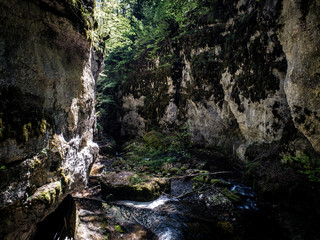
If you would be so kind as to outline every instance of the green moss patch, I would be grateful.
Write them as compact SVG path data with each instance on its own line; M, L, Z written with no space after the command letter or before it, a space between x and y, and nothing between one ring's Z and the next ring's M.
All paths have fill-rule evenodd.
M42 203L46 205L47 206L49 206L55 202L62 193L61 181L57 181L43 186L38 189L37 190L31 197L29 197L28 201L31 202L31 206L32 205L39 203Z
M139 201L150 201L155 199L161 195L161 194L169 189L169 181L165 179L161 178L151 177L144 175L138 175L133 172L124 172L117 173L109 173L101 177L102 194L106 196L112 194L114 199L125 199Z

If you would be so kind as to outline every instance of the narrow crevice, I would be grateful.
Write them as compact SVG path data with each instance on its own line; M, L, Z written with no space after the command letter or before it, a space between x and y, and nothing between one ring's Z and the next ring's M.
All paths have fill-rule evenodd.
M47 216L43 221L38 223L36 232L35 236L33 240L50 240L67 239L65 238L73 239L76 225L76 206L74 201L72 197L68 195L54 212Z

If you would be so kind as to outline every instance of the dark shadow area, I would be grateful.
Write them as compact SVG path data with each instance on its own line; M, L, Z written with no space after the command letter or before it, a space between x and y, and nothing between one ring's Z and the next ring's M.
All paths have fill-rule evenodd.
M37 230L35 235L34 240L50 240L65 239L66 237L70 238L74 237L75 226L76 222L76 206L74 201L70 195L68 195L54 212L48 216L41 222L37 224Z

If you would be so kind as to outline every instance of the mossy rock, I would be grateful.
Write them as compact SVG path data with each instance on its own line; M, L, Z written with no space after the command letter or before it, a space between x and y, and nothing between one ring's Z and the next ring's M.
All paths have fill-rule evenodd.
M195 183L197 182L200 183L210 183L210 178L208 174L200 174L196 176L191 180Z
M37 203L41 203L47 205L45 206L49 206L55 202L62 193L62 188L60 180L43 186L38 189L37 190L37 191L27 200L31 202L31 205L36 205Z
M145 201L149 201L153 200L157 198L164 192L168 190L170 185L168 180L163 178L159 178L151 177L144 175L137 175L136 173L127 171L116 173L111 173L104 175L101 179L101 183L102 195L107 196L112 194L114 200L124 200Z
M215 179L210 179L210 184L214 185L213 184L218 187L226 187L230 186L230 184L220 179L217 179L213 178Z
M169 172L173 174L177 174L178 173L180 169L179 169L175 167L174 167L170 169L169 168Z
M226 189L222 189L221 192L224 196L225 196L230 200L236 202L240 202L241 200L240 196L236 193L229 190L225 188Z
M163 136L161 133L154 131L150 131L152 132L149 132L143 136L143 141L145 142L146 146L155 148L157 149L165 147L165 144L163 140L164 137Z

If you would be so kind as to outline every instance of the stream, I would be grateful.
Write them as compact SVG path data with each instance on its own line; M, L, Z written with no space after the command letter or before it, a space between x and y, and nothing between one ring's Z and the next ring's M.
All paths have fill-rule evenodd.
M35 239L69 240L74 239L114 239L187 240L204 240L253 239L265 240L286 239L279 228L266 213L264 204L257 201L256 196L252 189L240 183L226 181L221 179L228 187L229 191L235 193L240 197L234 204L221 194L210 190L197 193L192 191L192 184L188 181L182 181L178 180L172 181L170 194L164 194L153 201L143 202L123 200L113 201L104 201L98 198L74 198L77 208L77 215L79 224L76 236L70 231L70 227L66 226L64 230L58 227L56 232L46 229L54 227L59 221L55 215L54 221L42 223L42 234ZM64 222L74 223L76 219L70 220L70 216L76 216L70 213L66 222L66 215L62 218ZM110 233L110 226L117 226L111 228L116 230ZM53 233L49 236L45 234Z
M236 192L241 196L241 200L232 209L227 209L224 216L216 216L214 212L207 211L211 206L204 206L208 197L206 194L195 195L180 199L176 196L164 194L154 201L148 202L126 201L127 200L116 201L106 207L106 213L112 216L120 225L129 222L134 222L139 224L152 231L159 240L181 240L220 239L235 239L234 234L238 235L239 239L282 239L276 232L275 236L270 236L273 230L267 228L275 226L268 226L267 220L260 211L258 204L255 200L255 195L252 189L241 184L228 182L230 190ZM239 221L247 220L245 224ZM256 230L261 231L256 234ZM224 203L220 203L223 207ZM188 183L183 184L188 186ZM219 211L218 215L222 214Z
M110 167L114 165L110 160L118 158L102 158L94 164L90 176L88 186L81 191L67 197L60 205L58 209L37 225L37 233L34 240L128 240L255 240L287 240L286 235L275 219L271 209L268 205L258 198L253 189L247 186L237 179L241 179L225 166L215 170L215 173L203 172L192 170L190 175L167 178L157 178L161 182L165 179L165 189L154 193L160 193L150 198L150 194L142 186L157 186L161 183L149 181L154 177L147 175L149 182L140 182L140 190L134 190L134 183L130 183L130 179L134 176L135 172L121 171L116 171ZM151 201L147 200L137 201L137 199L155 199Z
M167 197L165 195L151 202L118 201L105 210L110 214L116 218L117 222L121 223L130 222L135 222L151 230L158 238L162 240L179 239L184 239L184 233L187 228L188 217L187 219L188 210L176 199Z

